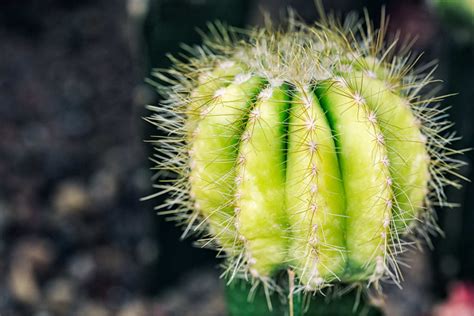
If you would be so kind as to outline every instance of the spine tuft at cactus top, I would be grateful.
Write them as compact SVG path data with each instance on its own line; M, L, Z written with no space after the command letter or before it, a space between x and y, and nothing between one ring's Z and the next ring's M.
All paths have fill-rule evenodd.
M459 151L449 147L458 137L448 132L451 126L441 102L444 96L436 96L437 87L432 68L417 66L418 60L400 40L385 41L386 21L383 17L380 29L375 29L371 22L348 18L343 23L331 16L325 16L316 24L310 26L291 18L285 26L237 30L218 23L211 24L201 46L186 47L187 57L171 58L173 65L170 69L156 71L154 83L163 99L159 106L149 106L152 113L147 120L156 125L162 134L152 140L156 151L152 158L162 177L155 186L160 190L154 196L167 193L169 198L157 208L183 226L184 236L195 235L201 246L215 248L219 256L224 258L224 274L230 282L235 278L244 278L267 289L278 289L277 274L290 268L296 277L295 290L312 293L337 284L369 284L376 287L384 280L400 282L399 258L402 253L439 230L436 224L433 207L448 205L443 188L448 185L458 187Z

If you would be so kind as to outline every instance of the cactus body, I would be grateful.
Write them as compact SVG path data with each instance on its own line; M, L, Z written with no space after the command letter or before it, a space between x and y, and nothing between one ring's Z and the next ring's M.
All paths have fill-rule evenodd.
M156 75L166 81L160 88L165 100L150 119L169 134L158 142L159 151L172 158L158 165L179 175L167 188L174 196L163 206L171 208L186 227L186 232L202 232L202 244L218 249L226 258L226 272L230 279L238 276L262 283L269 288L277 288L274 277L281 270L292 269L303 291L316 291L334 283L369 282L376 284L385 277L398 282L397 256L404 251L406 244L433 230L432 202L445 203L443 185L458 185L445 174L454 174L461 163L451 156L458 153L447 146L455 137L441 135L449 123L444 121L443 109L436 103L442 99L421 94L432 82L431 73L422 76L413 69L412 58L397 55L392 45L383 46L383 31L374 31L370 24L366 31L354 34L352 30L361 30L358 24L345 23L343 28L333 17L318 25L309 27L292 19L286 30L258 29L243 33L227 28L210 27L213 36L204 38L204 46L183 62L177 62L172 70Z

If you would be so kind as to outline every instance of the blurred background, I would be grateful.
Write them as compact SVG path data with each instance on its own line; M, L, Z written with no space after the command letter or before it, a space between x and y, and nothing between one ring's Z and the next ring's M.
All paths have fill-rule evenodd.
M0 316L32 315L36 316L63 315L98 316L225 315L225 304L214 252L193 248L191 240L179 241L180 230L157 215L153 208L160 200L140 202L140 198L152 193L149 156L151 149L143 140L157 132L141 119L147 115L144 104L158 102L156 93L144 81L153 67L167 67L166 52L177 53L181 42L192 44L200 41L196 28L204 28L206 22L218 19L237 26L263 24L262 11L269 11L275 21L279 21L287 6L292 6L308 23L318 19L313 1L298 0L1 0L0 5ZM370 16L377 22L383 4L391 18L389 34L416 35L415 52L425 52L424 63L438 58L440 64L436 76L446 82L442 92L458 92L446 101L456 130L464 137L455 146L459 148L473 147L474 53L474 0L391 0L324 0L325 7L343 13L367 7ZM440 224L446 235L433 238L434 249L411 254L403 291L387 285L386 315L462 315L454 312L462 304L474 303L474 199L473 184L468 182L462 190L448 190L451 201L460 204L459 208L438 210ZM472 165L461 170L471 180L473 152L463 158Z

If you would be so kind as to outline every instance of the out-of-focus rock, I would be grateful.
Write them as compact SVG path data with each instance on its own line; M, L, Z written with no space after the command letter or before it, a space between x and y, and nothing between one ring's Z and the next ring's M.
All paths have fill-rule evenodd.
M147 13L149 2L149 0L128 0L127 3L127 11L129 15L133 18L143 18L146 13Z
M111 316L111 315L107 308L97 302L87 302L82 305L82 306L78 311L76 315L77 316Z
M96 264L91 254L86 253L82 253L76 255L71 258L67 269L71 276L78 280L82 283L87 281L91 277L94 272L96 268Z
M41 291L37 280L36 273L47 269L54 259L55 254L49 242L39 239L27 239L19 242L15 245L10 264L9 275L8 280L9 288L15 300L23 303L32 305L39 302L41 298Z
M40 290L38 286L37 282L33 273L32 263L27 261L23 262L19 261L11 266L9 274L9 288L15 300L22 303L32 305L40 301Z
M114 200L117 196L119 181L116 174L105 169L99 171L94 174L90 182L89 188L90 196L93 201L95 206L99 208L110 205Z
M226 315L226 308L222 288L223 284L215 272L209 272L195 271L182 281L177 287L160 297L155 307L155 311L159 311L157 315L203 316L217 316Z
M43 239L32 238L30 239L25 239L20 241L15 245L14 250L12 256L11 265L14 266L21 263L26 263L30 264L32 269L38 270L42 270L47 268L53 261L55 257L55 252L50 242Z
M145 302L139 301L134 301L127 304L121 308L117 316L149 316L153 315L151 313L150 306L147 306Z
M113 247L106 246L102 247L98 247L95 252L95 256L97 264L98 269L99 269L105 273L112 275L118 275L125 271L124 270L126 266L126 258L120 249Z
M50 281L46 289L46 301L49 308L57 314L62 315L68 315L68 311L71 311L71 306L74 301L76 296L76 292L74 287L71 281L65 278L61 278Z
M53 205L57 213L62 216L75 214L81 212L85 210L89 207L91 203L90 198L85 187L81 184L77 182L65 182L60 184L57 188L55 193L53 197Z

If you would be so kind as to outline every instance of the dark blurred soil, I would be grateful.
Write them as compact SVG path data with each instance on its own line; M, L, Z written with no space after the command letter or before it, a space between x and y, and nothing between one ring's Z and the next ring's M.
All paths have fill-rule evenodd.
M97 1L27 1L3 0L0 4L0 315L74 315L95 316L188 315L183 308L211 301L218 315L223 309L219 293L214 293L219 284L214 274L195 272L179 296L175 290L155 299L148 289L157 287L148 276L159 256L155 230L156 216L149 205L139 202L140 198L150 193L150 177L143 138L143 106L150 98L150 93L143 84L143 71L140 67L137 45L137 17L140 13L140 1ZM203 295L215 295L203 301ZM194 297L198 302L188 301L190 297Z

